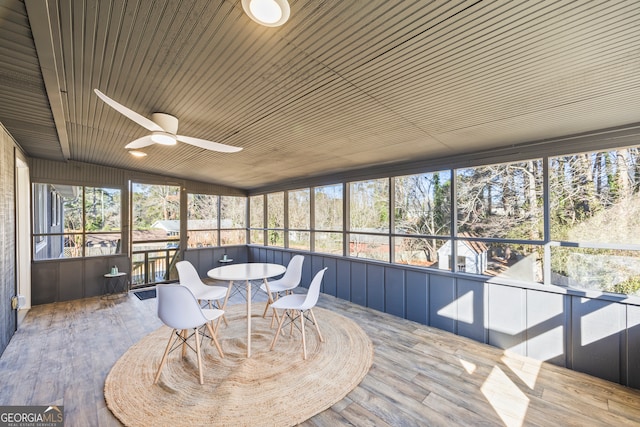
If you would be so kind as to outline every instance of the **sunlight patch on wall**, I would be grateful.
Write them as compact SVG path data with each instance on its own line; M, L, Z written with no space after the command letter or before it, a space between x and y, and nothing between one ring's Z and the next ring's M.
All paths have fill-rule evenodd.
M474 323L473 291L469 291L463 295L437 311L438 315L470 324Z
M624 329L624 325L619 320L620 316L619 311L619 306L616 304L608 304L598 309L581 316L580 325L581 340L580 345L585 346L619 333ZM581 299L581 304L587 304L592 300Z
M536 336L528 338L527 343L528 351L527 355L538 360L547 361L564 354L564 330L563 326L558 326L554 328Z

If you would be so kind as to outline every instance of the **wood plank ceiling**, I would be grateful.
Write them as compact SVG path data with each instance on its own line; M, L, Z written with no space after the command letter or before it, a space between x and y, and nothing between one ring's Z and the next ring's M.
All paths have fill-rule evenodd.
M291 0L291 19L279 29L259 26L244 14L239 0L24 0L4 0L0 5L0 121L30 156L58 160L71 160L164 174L249 190L297 179L390 163L444 157L640 122L640 1L509 1ZM179 133L242 147L243 151L231 154L211 152L181 143L173 147L154 145L144 149L149 155L141 160L131 156L123 146L148 132L102 103L93 92L93 87L148 118L154 112L166 112L180 118Z

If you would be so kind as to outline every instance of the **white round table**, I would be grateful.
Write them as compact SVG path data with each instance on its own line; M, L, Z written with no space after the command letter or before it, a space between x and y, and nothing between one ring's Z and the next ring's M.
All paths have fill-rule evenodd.
M246 285L247 317L247 357L251 357L251 280L257 280L262 279L267 291L269 304L273 302L267 279L268 278L280 275L286 271L286 267L278 264L264 263L244 263L236 264L226 265L209 270L207 274L210 278L218 280L229 281L229 286L222 309L224 310L225 308L235 281L245 281Z

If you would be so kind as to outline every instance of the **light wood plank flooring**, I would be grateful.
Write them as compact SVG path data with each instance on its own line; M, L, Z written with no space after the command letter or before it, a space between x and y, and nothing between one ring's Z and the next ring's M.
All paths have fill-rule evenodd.
M640 391L628 388L586 375L516 355L432 328L359 306L330 296L322 295L318 306L337 311L359 323L372 339L375 353L373 366L361 384L339 403L305 422L303 426L435 426L472 425L607 426L640 425ZM112 365L131 345L161 325L156 316L156 299L140 301L132 294L115 299L94 298L34 307L0 359L0 405L64 405L67 426L118 426L118 422L106 407L103 395L104 381Z

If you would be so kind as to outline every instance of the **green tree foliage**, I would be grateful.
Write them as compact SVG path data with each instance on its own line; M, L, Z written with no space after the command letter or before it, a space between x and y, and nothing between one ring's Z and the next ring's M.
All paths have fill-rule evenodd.
M180 220L180 186L158 185L152 185L135 183L133 186L132 203L132 217L134 230L149 230L156 221L165 220Z

